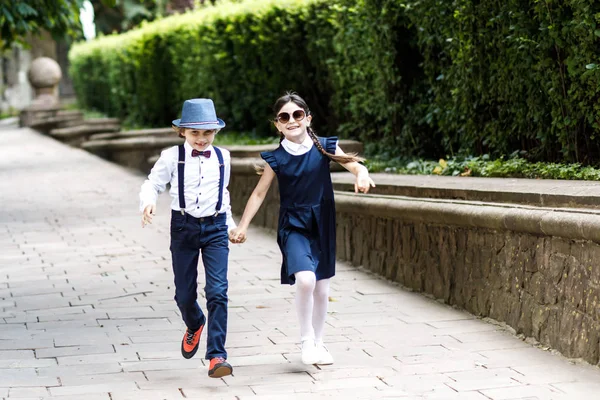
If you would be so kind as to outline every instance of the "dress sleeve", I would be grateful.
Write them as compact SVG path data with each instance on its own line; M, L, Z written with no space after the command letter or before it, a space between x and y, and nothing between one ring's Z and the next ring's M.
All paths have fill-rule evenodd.
M338 143L338 137L334 136L332 137L320 138L321 143L327 152L331 154L335 154L337 145Z
M275 156L270 152L261 152L260 155L263 160L266 161L276 174L279 173L279 170Z

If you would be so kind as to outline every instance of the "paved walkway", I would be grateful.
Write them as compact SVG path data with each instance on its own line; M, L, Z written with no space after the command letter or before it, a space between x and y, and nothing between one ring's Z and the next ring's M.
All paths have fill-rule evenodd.
M137 209L137 195L143 176L97 158L81 150L70 148L32 131L0 126L0 371L0 399L154 400L163 399L392 399L495 400L506 399L597 399L600 392L600 368L574 363L524 342L503 329L341 263L333 283L326 339L337 363L319 368L300 364L297 341L299 334L293 307L293 290L278 283L280 256L272 233L252 228L247 244L232 247L230 267L230 323L228 346L235 375L221 379L208 379L205 363L200 357L184 361L179 352L183 326L174 303L168 237L168 198L162 195L155 224L142 230Z

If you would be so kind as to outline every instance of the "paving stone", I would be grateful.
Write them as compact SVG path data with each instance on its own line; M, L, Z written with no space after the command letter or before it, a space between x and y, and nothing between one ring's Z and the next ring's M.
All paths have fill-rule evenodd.
M177 389L169 390L140 390L125 392L111 393L111 400L175 400L184 399L183 395L181 391Z
M37 368L38 376L49 377L73 376L94 375L115 373L123 371L123 368L117 363L99 363L97 364L91 364L68 366L56 366Z
M10 388L7 396L9 399L16 398L39 398L44 397L49 395L48 390L44 387L40 387L36 388Z
M125 382L143 382L147 380L143 373L139 372L126 372L124 373L106 373L95 375L65 376L61 376L61 384L64 386L71 386L86 385L103 384Z
M35 358L35 354L33 350L1 350L0 353L0 359L5 360L31 359Z
M13 369L32 368L36 368L53 367L57 365L56 359L0 359L0 369Z
M86 393L84 399L87 400L112 400L111 396L108 392L106 393ZM50 399L55 400L82 400L82 396L78 394L79 395L65 395L45 397L41 400L48 400Z
M110 354L115 353L115 348L111 345L103 345L101 346L76 346L56 347L36 350L36 357L41 359L42 358L49 358L67 356L76 356L98 354Z
M558 389L550 386L529 385L514 386L516 387L480 390L481 393L493 400L505 400L525 398L529 397L534 398L558 400L566 400L573 397L568 397L565 393Z
M60 366L81 365L98 363L123 362L131 362L134 357L130 357L124 356L120 354L112 353L114 354L98 354L86 355L68 356L64 356L56 357L57 362ZM134 358L137 360L137 357Z
M59 382L56 377L38 377L34 368L12 368L10 369L4 369L0 370L0 387L12 387L10 388L22 387L59 386Z
M195 399L204 399L233 400L238 400L242 396L250 396L256 399L257 397L254 393L250 388L236 388L236 392L240 393L240 395L233 396L230 390L226 388L192 388L184 387L181 391L185 394L186 398Z
M500 368L488 369L482 368L473 371L465 372L453 372L446 375L455 382L448 382L447 385L457 391L482 390L494 388L504 388L516 386L522 386L518 380L519 376L515 371L508 368Z
M307 384L302 382L296 383L278 383L276 384L270 383L262 385L251 385L250 387L254 393L258 395L275 394L282 396L286 395L290 393L310 393L314 389L313 384Z
M127 361L121 363L123 370L127 372L142 371L168 370L190 368L197 368L200 362L196 360L186 360L181 357L177 359L167 360L141 361Z
M600 393L600 382L596 381L596 382L585 381L587 382L578 382L560 383L552 384L551 386L565 393L566 398L571 399L583 400L586 399L594 399L598 397L598 393Z
M63 396L67 395L74 396L85 396L86 400L88 394L102 394L117 391L134 391L138 389L135 383L131 382L117 382L115 383L101 384L68 386L54 387L49 389L51 396Z
M421 398L424 400L489 400L489 398L477 391L462 391L464 392L442 393L438 393L434 392L430 393L425 393ZM528 400L526 399L516 398L512 400ZM536 400L536 399L528 399L531 400Z

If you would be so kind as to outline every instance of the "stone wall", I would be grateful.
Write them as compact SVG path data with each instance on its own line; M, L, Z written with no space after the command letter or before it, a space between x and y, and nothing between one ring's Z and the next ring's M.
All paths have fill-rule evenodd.
M465 309L474 314L505 322L519 332L559 351L567 357L582 358L593 364L599 363L600 311L598 304L600 293L600 214L591 210L558 209L477 202L409 198L397 196L363 195L336 192L337 222L337 258L368 269L412 289L430 294L448 303ZM234 159L231 183L232 206L235 214L240 215L258 179L247 161ZM252 223L270 228L276 228L278 212L278 192L275 183Z
M15 47L3 53L0 57L1 64L0 67L0 113L16 110L21 110L30 104L33 98L33 92L27 78L27 72L32 60L30 52L18 47Z

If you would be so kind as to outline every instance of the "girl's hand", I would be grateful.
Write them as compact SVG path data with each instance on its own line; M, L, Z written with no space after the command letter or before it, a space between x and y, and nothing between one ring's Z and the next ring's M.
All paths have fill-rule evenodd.
M375 183L373 181L369 176L368 172L366 170L358 173L356 177L355 188L355 193L359 193L360 192L364 193L368 193L371 187L375 187Z
M229 240L233 243L240 244L245 242L246 240L246 229L238 227L229 232Z
M142 227L143 227L148 224L152 224L152 218L155 214L155 205L151 204L151 205L146 206L143 212L142 217Z

